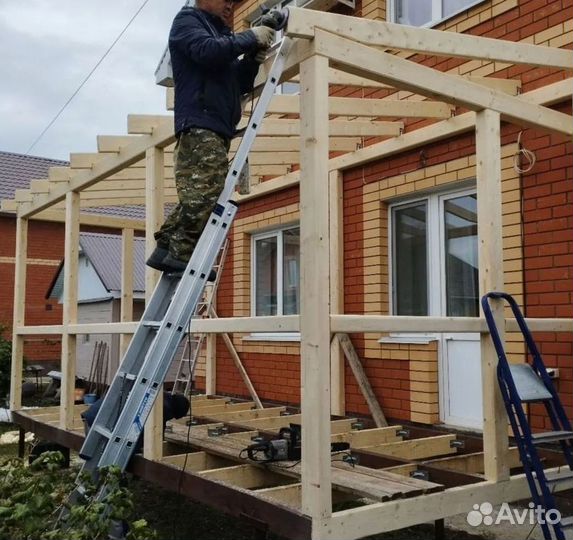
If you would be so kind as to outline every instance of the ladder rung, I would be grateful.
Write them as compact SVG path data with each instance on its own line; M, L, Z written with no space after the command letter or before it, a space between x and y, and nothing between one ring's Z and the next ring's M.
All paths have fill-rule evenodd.
M562 471L545 473L546 477L548 483L555 484L565 481L573 479L573 471L568 469L564 471Z
M566 517L561 519L560 524L562 529L568 529L573 528L573 516L569 516L571 517Z
M104 427L96 424L94 424L91 429L93 429L98 433L110 440L112 435L111 431Z
M535 434L532 435L532 440L534 444L538 444L552 442L556 442L565 440L569 440L573 439L573 431L553 431L551 432L547 432Z
M126 372L119 372L117 376L122 377L128 380L136 380L137 376L134 374Z
M159 329L161 325L161 322L159 321L145 321L142 323L144 327Z

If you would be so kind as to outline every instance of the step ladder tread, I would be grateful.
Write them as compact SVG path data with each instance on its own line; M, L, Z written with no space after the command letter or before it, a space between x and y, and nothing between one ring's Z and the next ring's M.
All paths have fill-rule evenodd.
M510 370L520 398L523 403L528 403L551 400L553 397L541 379L529 364L510 364Z
M534 444L539 444L549 442L554 442L573 439L573 431L553 431L549 432L536 433L532 435L532 440Z
M572 479L573 479L573 471L566 469L566 470L554 472L546 472L545 475L548 483L557 483Z

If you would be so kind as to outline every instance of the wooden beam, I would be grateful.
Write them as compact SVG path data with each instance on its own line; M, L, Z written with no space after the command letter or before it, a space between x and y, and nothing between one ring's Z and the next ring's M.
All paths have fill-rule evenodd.
M185 471L201 471L234 464L235 463L224 458L201 451L164 457L161 460L161 462Z
M272 407L260 409L253 409L244 411L228 412L210 414L208 418L216 421L233 423L234 422L241 422L247 420L252 420L266 418L277 417L286 410L287 407L282 406L278 407Z
M121 271L121 290L120 313L120 319L121 323L133 321L133 300L134 278L134 229L122 229L122 236ZM120 361L124 355L131 340L133 334L121 334L120 339Z
M257 466L246 464L242 464L233 466L198 472L202 477L212 480L226 482L235 486L246 489L254 489L294 482L289 478L269 471Z
M331 315L331 327L333 332L351 333L358 332L410 332L415 328L417 332L487 332L487 326L484 319L465 317L427 317L360 315Z
M75 392L76 364L76 336L67 332L67 325L77 323L79 243L79 207L80 197L79 193L71 191L66 194L66 212L65 233L64 264L63 321L64 331L62 335L61 366L62 377L61 381L60 406L60 428L65 429L73 429L73 423Z
M10 397L9 404L10 410L16 410L21 408L22 404L22 390L24 359L24 338L16 332L18 327L25 324L27 273L28 225L28 220L24 218L17 218L16 223L14 285L13 315L12 330L12 343L10 385Z
M442 492L425 494L417 497L399 499L336 512L330 520L315 525L316 537L322 540L336 540L343 538L350 540L407 527L459 514L465 514L471 510L476 501L487 501L494 505L520 500L529 491L525 475L515 475L506 482L499 483L487 482L477 483L448 489ZM563 486L559 486L556 491L561 490ZM565 482L563 487L568 487Z
M243 381L251 397L259 409L263 409L263 406L249 376L231 339L228 333L223 333L222 336L224 342ZM211 306L209 316L214 319L218 318L215 309Z
M330 127L328 120L328 61L326 57L314 55L300 64L301 86L301 153L300 220L301 242L300 254L301 270L301 307L300 311L301 343L300 348L301 370L302 454L302 511L318 522L332 514L332 485L330 461L330 336L330 280L329 199L323 195L328 182L328 139Z
M147 115L129 114L127 118L127 132L131 135L151 135L155 132L165 129L169 127L173 130L173 117L168 115Z
M337 339L347 359L356 380L369 408L370 412L377 427L387 427L388 423L366 375L363 365L354 348L348 334L336 334Z
M456 436L452 434L437 436L382 444L365 448L368 452L382 455L391 456L412 460L424 459L435 456L452 454L457 452L456 448L450 446L450 443L455 440Z
M389 139L363 148L348 154L330 159L329 164L329 170L343 170L366 164L387 157L471 131L475 128L475 112L468 112L452 118L406 133L399 138ZM547 106L560 102L571 97L573 85L573 79L567 79L519 96L519 100ZM250 195L237 197L238 202L254 199L299 184L300 171L294 171L252 187Z
M480 298L488 291L504 291L502 212L500 114L490 110L485 110L476 114L476 168L478 211L479 265L479 294ZM482 334L480 338L480 348L482 372L483 412L484 421L483 430L485 469L485 479L496 482L508 480L509 474L506 457L508 450L508 423L506 413L497 378L497 354L488 334ZM503 301L492 301L492 311L500 333L500 339L504 342L504 322Z
M396 442L402 441L402 437L396 435L397 431L403 428L399 425L392 425L394 426L360 430L356 430L343 433L332 436L332 442L348 442L351 446L351 448L357 449L369 447L385 443Z
M399 136L403 129L403 123L399 122L369 121L358 121L334 120L330 122L329 131L329 137L344 137ZM260 136L295 136L301 134L301 130L300 121L295 119L280 119L272 118L264 120L259 130Z
M121 136L101 135L97 135L97 144L98 152L103 153L116 153L120 152L123 148L128 146L134 142L138 140L138 136L131 135Z
M300 148L299 136L281 137L271 137L257 136L251 148L251 153L281 152L299 152ZM361 146L361 138L357 137L338 137L329 139L329 151L347 152L355 150ZM230 152L235 152L239 144L239 139L232 139Z
M388 53L379 51L345 38L317 29L315 43L318 52L330 58L331 63L350 72L362 75L366 74L384 82L390 82L404 89L426 96L449 101L458 105L477 111L487 108L502 114L504 119L523 126L540 128L569 136L573 136L573 123L570 115L532 104L527 106L518 98L447 74Z
M155 146L147 149L145 154L146 158L146 229L145 252L146 260L157 246L153 235L160 227L164 220L164 196L163 192L164 178L164 163L163 149ZM163 446L163 399L156 399L145 425L144 436L144 457L155 460L162 458ZM145 285L146 305L149 301L160 276L158 271L146 266L145 271ZM157 395L163 396L160 390Z
M373 46L379 46L441 56L488 60L513 64L523 64L569 70L573 69L573 52L569 50L469 35L453 32L421 28L330 13L319 13L304 9L289 7L289 18L285 35L312 39L315 35L315 29L323 29L340 35L351 36L355 40Z
M344 309L344 254L343 215L343 174L339 171L331 171L329 175L330 241L330 272L331 280L330 293L331 313L336 314L343 313ZM345 369L344 356L335 335L331 342L330 357L331 399L331 414L344 416L346 411L345 404Z
M91 170L78 171L69 182L57 187L49 193L35 196L32 202L21 205L18 213L23 217L27 217L37 213L64 199L69 190L80 191L140 160L144 157L147 148L167 146L174 141L172 125L164 125L159 126L151 135L144 136L125 147L117 154L110 155L98 161Z
M328 97L329 114L334 115L362 117L417 117L440 118L451 118L454 107L442 102L381 99L353 98L344 97ZM298 95L275 95L267 111L270 114L299 114L300 108L300 99Z

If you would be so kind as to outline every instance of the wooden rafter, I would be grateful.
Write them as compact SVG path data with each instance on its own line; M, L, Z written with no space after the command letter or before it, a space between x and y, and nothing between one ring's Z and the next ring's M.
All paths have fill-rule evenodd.
M442 56L489 60L570 70L573 70L573 51L569 50L456 33L415 27L329 13L319 13L299 8L289 8L289 18L287 35L294 37L311 38L315 37L315 29L324 29L340 35L351 36L354 40L374 46L380 46L393 49L406 50Z
M366 74L384 82L392 82L404 89L430 97L447 100L475 111L487 108L500 113L504 119L519 125L553 131L573 137L573 123L570 115L532 104L525 107L519 98L458 78L402 58L383 52L331 33L316 29L314 44L317 52L330 58L332 64L356 74Z

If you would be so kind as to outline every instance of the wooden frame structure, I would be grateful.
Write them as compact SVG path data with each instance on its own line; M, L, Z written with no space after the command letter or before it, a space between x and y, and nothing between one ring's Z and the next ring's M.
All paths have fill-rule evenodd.
M301 275L301 316L230 318L197 321L195 330L209 333L283 331L301 331L301 408L303 456L300 473L300 514L305 520L305 536L315 539L356 538L469 511L475 501L501 502L521 499L528 493L524 475L511 475L506 416L496 382L496 361L483 318L371 316L342 314L338 271L342 255L339 237L342 170L475 129L478 201L488 201L478 205L480 293L504 288L502 263L500 121L573 136L572 117L547 107L571 97L571 78L519 96L507 91L511 84L465 79L427 68L385 50L402 50L520 64L542 65L560 70L573 69L573 51L402 26L292 8L286 35L296 40L283 78L300 80L300 98L280 96L274 101L250 160L253 177L277 176L254 185L249 195L236 197L240 202L300 183ZM333 512L333 482L330 449L332 431L331 414L343 414L342 359L330 344L335 333L409 331L423 332L480 332L484 401L483 477L477 482L395 501L377 502L349 510ZM77 245L81 207L146 203L147 252L153 250L153 233L162 221L164 203L176 200L171 168L174 137L170 118L134 116L128 122L128 137L98 137L98 154L72 154L70 168L52 168L48 179L33 182L30 189L18 191L14 201L4 201L1 209L17 211L17 235L11 409L19 411L24 336L31 334L62 334L62 395L55 435L75 430L73 395L76 335L82 333L117 333L128 336L136 326L129 319L129 256L125 256L121 324L77 324ZM62 326L25 327L27 221L63 211L66 225L64 311ZM422 98L415 101L367 100L328 98L329 82L332 78L411 91ZM162 459L160 410L157 406L146 430L145 459ZM432 124L404 134L402 123L379 121L381 117L419 116L434 119ZM529 320L532 330L573 331L573 319ZM502 308L495 306L495 318L508 332L517 328L512 320L505 321ZM124 225L124 251L127 255L135 226ZM146 287L151 292L158 275L148 268ZM362 137L385 137L387 139L362 148ZM33 421L20 412L16 417L30 427ZM208 373L214 373L214 354L208 357ZM469 110L452 117L453 106ZM215 380L210 379L208 392L215 393ZM281 117L298 113L299 119ZM330 152L344 153L331 158Z

